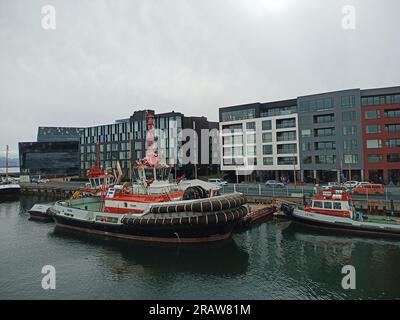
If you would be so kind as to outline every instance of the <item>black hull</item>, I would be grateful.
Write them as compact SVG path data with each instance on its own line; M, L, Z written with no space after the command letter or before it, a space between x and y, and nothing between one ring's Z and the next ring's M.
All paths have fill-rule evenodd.
M65 228L86 233L105 236L138 241L165 243L203 243L223 240L229 238L236 223L235 221L227 223L213 224L195 224L191 225L183 224L137 224L131 225L121 224L115 225L97 222L88 222L57 215L53 217L56 223L58 228Z
M3 196L18 196L20 193L20 189L16 188L11 188L9 189L5 188L1 188L0 190L0 194L1 198Z
M322 222L306 220L292 215L287 216L295 223L302 226L321 230L327 232L338 234L357 235L361 236L379 238L400 239L400 234L389 230L367 230L364 228L357 227L355 226L334 224Z
M52 221L53 221L53 217L49 214L47 212L45 213L37 211L33 211L29 210L28 213L30 214L30 218L34 220Z

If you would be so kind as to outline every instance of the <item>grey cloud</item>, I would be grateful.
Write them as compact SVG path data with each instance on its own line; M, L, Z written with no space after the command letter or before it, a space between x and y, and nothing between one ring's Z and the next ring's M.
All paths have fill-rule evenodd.
M172 109L192 115L204 115L213 121L218 119L217 107L259 101L293 98L299 95L346 88L399 85L400 45L398 39L400 3L396 0L375 1L371 0L356 1L284 0L286 6L276 11L266 2L274 0L210 0L60 1L29 1L1 0L0 5L0 111L2 134L0 138L0 146L10 144L13 151L17 151L17 142L34 140L38 125L83 126L104 123L127 117L137 108L150 107L161 113ZM57 11L57 30L47 32L41 28L41 7L47 4L54 5ZM357 10L357 30L346 31L341 28L341 7L346 4L353 4Z

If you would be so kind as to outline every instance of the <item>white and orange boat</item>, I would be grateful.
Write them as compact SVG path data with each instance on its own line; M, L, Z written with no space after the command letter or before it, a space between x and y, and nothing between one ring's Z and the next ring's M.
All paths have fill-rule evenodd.
M352 203L351 196L345 192L334 190L328 190L310 198L312 202L304 207L297 207L284 204L281 209L286 215L296 223L318 228L335 230L340 232L353 233L364 235L388 237L400 238L400 219L395 217L366 215L360 212L356 211Z
M143 241L171 243L192 243L216 241L228 238L237 224L248 212L243 195L238 193L220 195L218 186L197 180L169 182L171 167L159 161L157 153L153 151L152 126L153 117L149 115L149 129L150 135L149 148L145 158L137 163L133 168L135 180L130 187L127 183L121 186L118 176L114 186L107 188L103 186L100 197L83 198L57 202L49 210L58 227L66 228L88 233L120 238Z

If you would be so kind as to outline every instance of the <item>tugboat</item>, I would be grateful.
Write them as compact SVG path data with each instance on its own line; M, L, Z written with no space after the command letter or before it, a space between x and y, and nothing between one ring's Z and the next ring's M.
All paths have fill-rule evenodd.
M72 195L71 199L78 199L84 197L100 197L102 192L106 189L110 187L114 184L114 176L106 170L104 170L100 167L99 160L98 143L97 146L97 152L96 165L93 167L87 170L86 174L89 180L82 192L81 191L77 191ZM53 219L49 213L49 209L54 205L54 201L53 203L45 203L35 204L32 208L28 210L31 219L47 221L52 221Z
M12 182L8 175L8 159L9 147L7 144L6 149L6 169L5 178L0 180L0 196L3 197L11 197L18 196L21 188L20 185Z
M282 205L281 209L293 222L317 228L335 230L339 232L349 233L381 237L400 238L400 218L372 216L363 214L356 211L351 201L351 197L348 193L337 190L327 190L316 196L311 197L311 203L304 207L296 207L284 204Z
M192 183L185 187L183 183L170 183L168 179L171 167L160 162L157 155L153 150L152 128L153 118L150 114L148 118L149 136L149 148L145 158L137 163L134 169L136 181L130 186L126 184L122 185L117 184L107 189L103 188L100 198L86 198L57 202L49 210L59 228L66 228L83 232L111 237L142 241L165 243L183 243L181 244L212 242L229 238L235 226L248 212L243 195L238 193L219 195L219 188L211 184L196 185Z

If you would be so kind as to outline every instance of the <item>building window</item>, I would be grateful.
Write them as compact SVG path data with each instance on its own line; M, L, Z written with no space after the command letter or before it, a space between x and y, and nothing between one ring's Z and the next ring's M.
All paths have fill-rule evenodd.
M314 123L318 124L323 123L330 123L335 121L334 114L328 114L326 115L321 115L315 116L313 117L314 121Z
M273 164L273 158L271 157L264 157L263 160L263 165L268 166L272 166Z
M369 155L368 156L368 163L381 163L383 160L383 155L379 154L371 154Z
M342 96L341 99L341 106L344 107L351 107L355 105L355 96L353 95L348 95L346 96Z
M255 122L249 122L247 123L246 124L246 131L254 131L256 130L256 126Z
M390 148L399 148L400 146L400 139L388 139L387 142L387 147Z
M250 156L255 156L256 154L256 146L249 146L251 147L247 147L247 155Z
M358 162L358 155L344 155L344 163L347 164L357 164Z
M343 128L343 133L345 136L354 135L356 134L356 126L346 126L344 127Z
M297 157L278 157L278 165L297 165Z
M263 143L267 143L272 142L272 132L266 132L268 133L263 133L262 136L262 141Z
M263 155L269 155L273 154L273 146L271 145L263 145Z
M247 137L247 143L250 144L255 144L256 142L256 134L248 134Z
M287 132L277 132L277 141L295 141L297 139L296 136L296 131L289 131Z
M345 111L347 112L342 112L342 120L345 121L352 121L356 120L356 112L354 111Z
M380 111L378 110L369 110L365 112L365 119L379 119L380 117Z
M318 137L334 136L335 134L335 128L323 128L321 129L315 129L315 136Z
M302 145L302 151L310 151L311 149L311 142L303 142Z
M243 128L242 124L236 124L232 125L223 125L222 127L223 133L241 133L243 132Z
M379 139L375 139L377 140L367 140L367 149L378 149L382 148L382 141Z
M243 144L243 136L241 135L237 135L239 136L231 136L223 137L223 145L230 145L234 144L235 145L239 145Z
M292 128L296 127L296 119L294 118L290 119L284 119L276 120L276 128L279 129Z
M366 128L366 133L369 134L374 134L381 133L381 126L379 125L367 125Z
M302 136L303 138L307 138L311 137L311 129L303 129L302 132Z
M344 150L353 150L357 148L357 140L345 140L344 142L343 140Z
M316 156L315 159L317 164L335 164L336 162L336 156L334 155L319 155L321 156Z
M395 94L397 95L376 96L364 97L363 96L361 101L363 106L374 105L378 105L391 104L400 103L400 94Z
M248 165L251 166L256 166L257 164L257 158L248 158L247 161Z
M238 165L243 166L244 164L244 159L242 158L226 158L223 160L223 164L226 165Z
M250 109L234 111L228 111L222 112L222 120L223 122L241 120L251 119L255 118L255 109L253 108Z
M288 115L292 114L297 113L297 106L290 106L286 107L279 107L271 108L265 107L260 110L260 117L266 117L277 116Z
M304 158L303 159L303 164L312 164L312 156L308 156Z
M315 145L315 150L336 150L336 142L316 142Z
M400 118L400 109L394 109L390 110L385 110L385 117L388 118Z
M390 163L396 163L400 162L400 153L396 153L398 154L388 154L387 157L387 161Z
M297 153L297 144L281 144L277 146L277 153L280 154L292 154Z
M333 109L333 99L331 98L326 98L322 99L309 101L306 101L300 102L299 108L300 112L314 112L328 110Z
M400 133L400 124L390 124L385 126L386 130L386 132L391 133Z
M262 129L263 131L267 130L271 130L272 128L272 124L271 120L264 120L266 121L262 121Z

